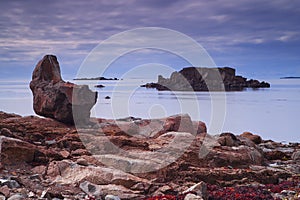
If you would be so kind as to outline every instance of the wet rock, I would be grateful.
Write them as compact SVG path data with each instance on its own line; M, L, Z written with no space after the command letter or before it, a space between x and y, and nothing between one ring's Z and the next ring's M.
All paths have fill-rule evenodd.
M247 138L254 142L256 144L260 144L262 142L262 138L258 135L253 134L249 132L245 132L240 135L241 136Z
M46 55L43 59L39 61L34 70L32 76L32 80L30 83L30 88L33 94L33 107L36 114L46 117L49 117L55 119L64 123L73 124L75 119L76 123L81 123L85 124L88 123L90 116L90 110L96 102L97 98L97 93L89 90L88 86L84 85L76 85L72 83L63 81L61 76L60 67L58 62L56 56L52 55Z

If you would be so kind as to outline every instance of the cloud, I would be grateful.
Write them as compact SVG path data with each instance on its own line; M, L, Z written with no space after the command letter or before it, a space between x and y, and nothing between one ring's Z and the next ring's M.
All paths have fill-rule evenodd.
M21 60L39 59L42 54L50 52L59 54L74 65L78 66L88 53L98 44L114 34L130 29L142 27L161 27L173 29L188 35L200 43L210 52L227 52L250 48L244 44L255 45L278 43L300 43L300 27L299 23L300 13L300 2L291 0L255 0L251 1L243 0L221 0L205 1L193 0L179 1L167 0L163 1L157 0L129 0L125 1L119 0L114 1L106 0L75 1L71 0L58 1L60 0L46 1L30 0L20 1L1 1L0 5L2 9L0 16L0 65L4 66L10 61L18 62L22 66Z

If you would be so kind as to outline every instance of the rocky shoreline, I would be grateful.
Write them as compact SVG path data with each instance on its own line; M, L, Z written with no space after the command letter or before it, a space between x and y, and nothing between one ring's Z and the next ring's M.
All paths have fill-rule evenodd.
M52 119L33 116L24 117L14 114L0 112L0 148L1 158L0 181L0 199L126 199L212 199L300 199L300 143L285 144L263 139L257 135L246 133L235 135L231 133L223 133L217 136L213 136L206 133L206 125L202 122L193 122L188 115L177 115L162 119L150 120L145 119L129 118L118 120L112 120L91 118L92 124L87 127L78 129L73 125L67 125ZM182 152L174 161L164 167L147 172L143 170L160 160L167 160L167 157L150 157L151 153L156 152L173 143L178 136L179 140L172 147L174 152ZM116 151L115 147L120 150L136 155L135 157L129 157ZM182 141L188 142L189 146L184 147Z
M102 199L109 200L130 199L159 200L174 199L189 200L202 199L207 200L238 199L242 200L253 199L300 199L300 143L295 143L284 144L262 139L260 136L247 132L237 136L231 133L222 133L218 135L208 135L205 123L200 121L192 121L189 115L181 114L159 119L145 119L130 117L116 120L96 118L90 118L90 110L97 101L97 93L93 92L85 85L78 85L64 81L61 76L59 64L55 55L46 55L38 63L34 69L30 85L33 95L33 108L36 113L45 117L29 116L24 117L0 111L0 199L16 200L23 199L40 199L87 200ZM229 79L225 73L224 80Z

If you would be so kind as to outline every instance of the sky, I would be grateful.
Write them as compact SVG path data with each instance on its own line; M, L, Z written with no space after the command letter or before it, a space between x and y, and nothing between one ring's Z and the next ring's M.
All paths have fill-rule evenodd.
M65 79L71 79L77 76L78 70L88 55L95 47L116 34L133 29L147 27L159 27L176 31L186 35L200 44L212 58L217 66L229 66L237 69L237 74L252 78L265 79L278 78L284 76L300 76L300 0L213 0L209 1L191 0L93 0L86 1L62 0L42 1L38 0L0 0L1 11L0 18L0 79L29 79L36 64L45 54L53 54L57 56L60 63L62 74ZM171 67L176 71L190 64L175 55L157 50L140 50L122 56L114 62L108 71L107 76L120 77L125 72L139 65L150 63L157 63ZM149 71L151 71L151 65L148 65ZM98 76L103 74L94 74Z

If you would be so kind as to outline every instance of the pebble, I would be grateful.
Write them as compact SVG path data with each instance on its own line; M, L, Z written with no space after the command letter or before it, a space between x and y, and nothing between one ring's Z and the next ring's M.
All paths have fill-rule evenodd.
M194 185L182 193L196 192L195 193L199 196L205 198L207 197L207 186L205 182L202 181Z
M33 198L35 195L31 190L28 194L29 199L30 198Z
M292 154L292 159L295 161L300 161L300 151L297 151Z
M200 196L198 196L194 194L189 193L189 194L186 195L184 199L185 200L202 200L204 199Z
M99 187L99 186L89 182L90 181L85 181L81 183L80 183L79 187L87 194L91 196L100 197L101 193L101 191Z
M4 187L3 185L0 189L0 193L1 193L7 197L8 195L9 197L10 191L10 190L8 186L6 184Z
M80 159L77 159L76 163L80 165L87 166L89 165L87 161L83 158L78 158Z
M119 200L121 199L117 196L111 195L106 195L105 198L105 200Z
M10 188L12 189L15 188L19 188L20 186L20 185L17 181L13 180L10 180L0 179L1 185L4 185L2 186L6 185Z
M48 140L44 142L46 143L44 144L51 145L56 143L56 140Z
M13 195L6 200L21 200L25 199L25 196L22 194L15 194Z

